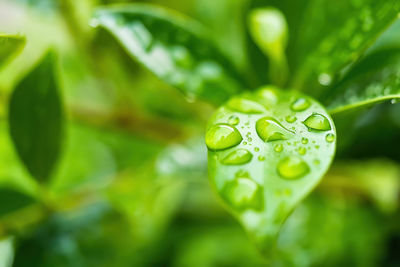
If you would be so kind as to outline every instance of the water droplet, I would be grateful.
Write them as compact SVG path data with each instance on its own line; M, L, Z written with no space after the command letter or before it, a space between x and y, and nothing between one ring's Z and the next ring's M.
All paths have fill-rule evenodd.
M316 165L319 165L320 163L320 161L316 159L312 162Z
M250 138L249 136L248 141L251 142L252 140L251 136Z
M261 150L257 147L255 147L254 150L255 152L259 152Z
M297 119L297 117L289 115L287 116L285 117L287 118L285 118L288 123L294 123Z
M222 164L227 165L241 165L250 162L253 156L248 150L244 149L238 149L228 154L221 162Z
M321 147L318 145L316 145L315 148L318 149Z
M170 48L170 53L172 57L177 65L186 68L191 68L193 64L193 60L190 53L186 47L182 46L174 46Z
M291 180L300 178L307 174L310 170L310 169L306 162L304 161L300 158L296 156L290 156L283 159L278 163L278 167L277 168L279 174L282 178Z
M260 155L258 158L259 161L264 161L265 159L265 157Z
M274 151L279 153L280 152L284 151L283 150L283 145L282 144L278 144L274 146Z
M326 141L330 143L334 141L335 139L335 138L334 134L330 133L326 135Z
M330 75L326 73L323 73L318 76L318 81L321 85L325 86L329 86L332 82L332 78L331 75Z
M243 145L247 145L247 144L246 140L244 143L243 141Z
M227 183L222 190L222 195L224 199L234 207L240 210L249 209L258 210L262 209L263 205L263 199L262 188L256 183L252 180L248 178L244 177L238 177L233 180Z
M294 133L287 129L283 126L276 120L274 118L268 117L263 117L256 122L256 129L257 133L262 140L266 142L274 141L279 140L286 140L292 137Z
M392 104L396 104L400 102L400 99L391 99L390 103Z
M227 105L230 109L243 113L250 114L258 114L264 112L265 110L263 106L253 101L244 98L238 97L237 97L230 99Z
M306 148L302 147L299 147L298 149L298 153L301 155L305 155L307 151Z
M310 129L321 131L326 131L331 129L331 126L327 118L321 114L315 113L311 115L302 123L305 125Z
M234 126L238 125L240 121L240 119L236 116L233 115L229 117L228 122L230 124Z
M307 99L303 98L298 98L298 99L294 101L291 105L291 109L294 111L303 111L309 108L311 104Z
M238 145L242 141L242 137L239 132L236 128L230 125L226 124L216 124L209 128L206 134L206 143L207 147L211 150L221 150L229 148Z
M308 143L308 139L303 137L301 141L303 145L304 144L307 144Z
M275 86L265 86L261 88L256 92L256 96L259 97L259 101L268 107L270 105L276 104L278 102L278 98L277 89Z

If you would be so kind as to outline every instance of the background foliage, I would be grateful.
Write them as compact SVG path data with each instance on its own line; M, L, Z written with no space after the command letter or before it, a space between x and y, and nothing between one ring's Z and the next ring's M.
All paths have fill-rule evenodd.
M0 39L8 48L19 51L0 53L0 266L306 266L400 266L400 151L400 105L396 104L399 97L400 29L398 1L356 0L325 1L199 0L140 1L174 9L199 21L208 33L207 38L197 31L187 33L196 35L196 43L186 45L197 61L209 61L209 53L223 69L221 76L216 78L203 69L191 72L187 61L181 61L180 77L194 82L190 87L169 76L154 75L131 57L133 51L125 50L106 28L89 26L95 8L100 5L116 3L112 0L0 0L0 32L20 35L24 37ZM212 191L207 178L207 152L204 143L206 124L217 106L235 92L269 83L297 89L318 99L331 112L337 128L337 156L331 168L311 195L296 209L283 226L274 256L266 260L258 252L236 220L224 210ZM287 21L288 36L278 40L283 51L271 50L271 43L258 47L252 39L248 25L250 10L270 5L282 11ZM196 91L199 79L214 90ZM278 77L273 68L278 66L286 74ZM36 83L49 90L35 92ZM286 61L278 54L286 51ZM21 92L29 98L17 98ZM31 124L39 118L40 125ZM259 44L266 40L255 40Z

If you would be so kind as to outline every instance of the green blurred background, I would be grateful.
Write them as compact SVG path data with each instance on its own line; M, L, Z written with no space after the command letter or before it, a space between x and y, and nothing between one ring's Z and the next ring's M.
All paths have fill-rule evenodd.
M90 28L89 23L94 6L112 4L113 0L0 0L0 31L25 35L28 42L22 53L0 71L0 262L0 266L58 267L67 266L175 266L179 267L252 266L400 266L400 213L398 209L400 184L400 106L391 104L381 104L358 116L359 120L339 145L338 157L333 167L313 194L299 206L285 224L278 241L278 252L267 262L258 253L240 226L221 206L208 185L206 150L203 140L205 124L215 108L206 103L185 98L176 90L166 85L133 61L106 31ZM59 76L68 119L66 140L63 147L63 154L48 190L44 193L19 162L8 134L6 116L8 97L16 84L44 54L49 47L56 47L59 54ZM251 7L280 1L218 0L159 0L150 2L177 10L198 20L208 28L220 50L233 61L237 68L255 87L269 82L264 73L269 63L249 40L246 28L246 14ZM399 46L400 23L395 23L373 49L389 44ZM37 203L36 198L45 199L46 206ZM297 7L293 5L293 15Z

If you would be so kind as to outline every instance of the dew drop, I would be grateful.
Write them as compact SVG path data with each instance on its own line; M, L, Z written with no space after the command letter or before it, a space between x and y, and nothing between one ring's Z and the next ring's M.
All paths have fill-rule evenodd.
M299 147L298 149L298 153L301 155L305 155L307 151L306 148L302 147Z
M318 81L321 85L325 86L329 86L332 82L332 76L326 73L323 73L318 76Z
M306 162L300 158L296 156L290 156L281 160L278 164L278 165L277 169L279 174L282 178L292 180L300 178L307 174L310 170L310 169Z
M297 119L297 117L289 115L287 116L285 117L287 118L285 118L288 123L294 123Z
M278 144L274 146L274 151L279 153L280 152L284 151L283 150L283 145L282 144Z
M277 88L273 86L266 86L259 89L256 94L260 101L267 107L272 104L276 104L278 101Z
M331 129L331 126L327 118L321 114L315 113L311 115L302 123L305 125L310 129L320 131L326 131Z
M291 109L294 111L303 111L309 108L311 104L307 99L303 98L298 98L298 99L294 101L291 105Z
M225 165L241 165L250 162L253 156L248 150L244 149L238 149L230 153L224 158L222 159L221 163Z
M255 147L254 150L255 152L259 152L261 150L257 147Z
M294 133L287 129L283 126L276 120L274 118L268 117L263 117L256 122L256 129L257 133L262 140L266 142L281 140L286 140L292 137Z
M221 194L223 198L235 208L240 210L249 209L258 210L262 209L263 205L263 199L262 188L256 183L250 179L246 177L237 177L232 181L228 182L224 187Z
M258 114L264 112L265 110L263 106L253 101L244 98L238 97L237 97L230 99L227 105L230 109L243 113L250 114Z
M193 60L190 53L186 47L182 46L174 46L170 48L170 52L171 56L174 60L177 65L186 68L191 68L193 64Z
M303 145L304 144L307 144L308 143L308 139L303 137L301 141Z
M265 159L265 157L260 155L258 158L259 161L264 161Z
M233 115L229 117L228 122L230 124L234 126L238 125L240 121L240 119L236 116Z
M330 133L328 134L327 134L325 139L326 139L327 142L332 143L335 139L335 138L334 134Z
M211 150L221 150L236 146L242 141L242 137L239 132L236 128L230 125L226 124L216 124L209 128L206 134L206 138L205 139L207 147Z

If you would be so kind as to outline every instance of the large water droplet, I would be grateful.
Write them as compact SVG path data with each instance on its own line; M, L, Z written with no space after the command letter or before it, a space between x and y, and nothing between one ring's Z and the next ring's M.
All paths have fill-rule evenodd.
M230 124L234 126L238 125L240 121L240 119L236 116L233 115L229 117L228 122Z
M209 128L206 134L206 139L205 137L207 147L211 150L221 150L229 148L238 145L242 141L242 137L238 130L234 127L230 125L226 124L216 124Z
M335 139L335 138L334 134L330 133L326 135L326 141L330 143L334 141Z
M331 126L328 119L324 116L320 114L316 113L310 115L303 123L310 129L321 131L326 131L331 129Z
M242 113L251 114L258 114L264 112L265 110L263 106L253 101L243 98L239 97L235 97L228 102L227 106L231 109Z
M245 149L238 149L230 153L224 158L222 159L221 163L225 165L241 165L250 162L253 156L252 153Z
M310 169L307 163L299 157L295 156L290 156L281 160L278 164L278 165L277 169L279 174L282 178L291 180L300 178L307 174L310 170Z
M276 120L274 118L268 117L263 117L256 122L256 129L257 133L262 140L266 142L274 141L279 140L285 140L290 139L293 135L294 133L287 129L283 126Z
M231 204L236 208L240 210L247 209L260 210L263 206L263 201L262 188L255 182L248 178L243 177L239 177L227 183L224 187L222 191L222 195L225 200Z
M303 98L298 98L298 99L294 101L291 105L291 109L294 111L303 111L309 108L311 104L307 99Z

